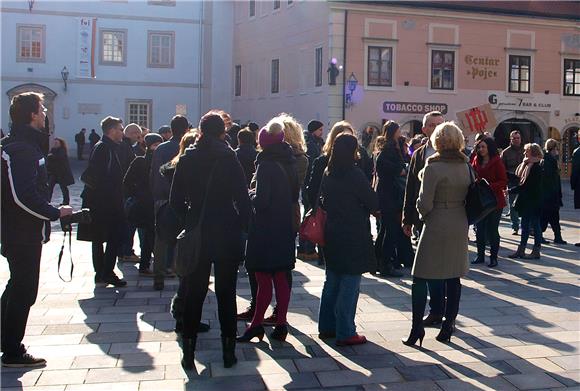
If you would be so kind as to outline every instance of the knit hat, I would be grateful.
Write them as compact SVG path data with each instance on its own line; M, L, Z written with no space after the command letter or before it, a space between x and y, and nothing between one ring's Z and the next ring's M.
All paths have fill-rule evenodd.
M158 134L162 134L167 133L171 131L171 127L168 125L164 125L160 127L157 132Z
M272 133L268 133L267 128L263 127L260 131L258 138L259 145L264 149L268 146L279 143L282 143L284 140L284 130L273 134Z
M325 125L321 122L317 120L312 120L308 123L307 130L312 133L324 126Z
M164 140L162 136L156 133L149 133L145 135L144 140L147 148L151 147L154 144L158 142L162 143Z

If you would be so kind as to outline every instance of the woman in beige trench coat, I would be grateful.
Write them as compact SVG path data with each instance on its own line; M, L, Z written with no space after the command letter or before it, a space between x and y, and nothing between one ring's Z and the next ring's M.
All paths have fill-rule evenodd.
M461 289L460 277L464 276L469 270L468 255L468 224L465 209L465 200L470 182L470 174L467 157L461 152L464 147L464 139L462 131L452 122L446 122L438 125L431 137L431 142L437 152L428 159L425 167L419 174L422 179L417 205L417 209L424 223L413 265L412 304L413 313L412 328L409 338L403 342L407 345L413 345L419 340L421 345L425 333L422 321L426 304L428 280L444 280L447 294L447 302L445 310L445 318L439 334L436 339L440 341L449 341L454 328L454 322L458 312Z

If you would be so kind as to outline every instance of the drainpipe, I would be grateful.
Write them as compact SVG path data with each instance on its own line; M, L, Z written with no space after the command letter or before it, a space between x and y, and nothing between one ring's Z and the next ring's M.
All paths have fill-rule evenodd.
M201 118L202 114L202 104L203 92L202 94L203 87L202 83L203 79L203 67L205 66L206 56L204 52L204 36L205 14L204 1L200 1L200 18L199 23L200 29L199 34L200 38L199 45L200 51L200 55L198 82L198 113L199 113L197 118Z
M346 77L346 73L347 65L346 61L347 57L347 32L348 14L348 10L345 10L344 19L344 29L343 52L343 64L342 77L343 81L342 90L342 119L345 120L346 108L345 103L346 95L345 97Z

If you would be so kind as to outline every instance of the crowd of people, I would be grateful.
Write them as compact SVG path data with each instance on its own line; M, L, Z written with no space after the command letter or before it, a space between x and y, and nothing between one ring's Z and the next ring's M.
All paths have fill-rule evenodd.
M335 122L324 139L324 123L312 119L305 128L292 116L283 112L261 127L253 122L244 127L232 122L229 113L214 109L201 117L196 128L183 116L177 115L156 133L110 116L101 121L102 138L93 145L87 167L80 178L83 183L82 206L89 209L92 219L79 224L76 238L91 242L95 285L122 287L127 283L114 272L117 259L138 261L140 277L152 277L154 290L164 290L166 278L180 278L171 309L181 339L183 368L193 368L197 335L210 328L200 320L213 269L225 368L236 365L235 345L265 337L265 326L274 326L269 338L284 341L289 333L287 318L292 289L292 271L298 258L324 265L326 272L318 318L319 339L335 339L338 346L365 344L366 338L356 332L355 316L362 275L368 272L386 277L402 277L405 267L412 269L412 325L406 345L422 344L426 327L440 327L437 341L451 341L461 297L461 278L466 275L471 264L484 264L487 245L490 249L489 267L497 267L500 249L499 223L507 206L514 235L521 233L519 249L509 258L539 259L544 230L551 224L555 244L565 245L558 218L563 196L557 163L558 143L550 138L543 149L537 144L521 145L521 135L516 131L511 132L511 145L501 152L488 134L480 134L472 151L468 150L462 130L438 111L424 114L422 134L407 140L395 121L387 121L379 131L367 127L360 136L348 121ZM73 183L64 140L56 138L51 149L45 148L43 97L34 93L15 97L11 105L12 131L2 143L2 169L13 176L2 175L2 250L11 265L11 278L2 297L2 364L16 366L41 366L45 361L28 355L21 343L29 310L36 296L41 245L40 233L31 248L14 229L7 230L7 219L22 220L21 230L51 227L48 222L71 213L67 186ZM464 201L473 180L487 180L497 201L497 208L476 224L477 257L468 261L469 228ZM299 228L307 210L320 207L327 213L324 247L298 237ZM236 289L239 266L245 265L251 289L250 307L237 314ZM22 144L27 154L47 157L47 167L34 165L34 177L8 182L8 178L23 176ZM49 204L55 183L61 186L64 204L58 210ZM580 193L579 154L577 149L571 186ZM136 260L132 253L133 239L137 231L142 252ZM237 336L237 320L250 322L242 335ZM524 253L530 233L535 238L532 252ZM371 215L376 223L376 238L371 231ZM274 312L265 317L274 295ZM424 317L429 295L429 315Z

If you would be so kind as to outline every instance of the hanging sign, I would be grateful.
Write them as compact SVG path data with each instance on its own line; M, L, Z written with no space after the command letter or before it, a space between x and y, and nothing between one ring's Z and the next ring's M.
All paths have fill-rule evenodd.
M96 36L96 19L84 17L79 19L78 29L77 68L77 76L80 78L95 78L95 52L96 46L95 42Z

